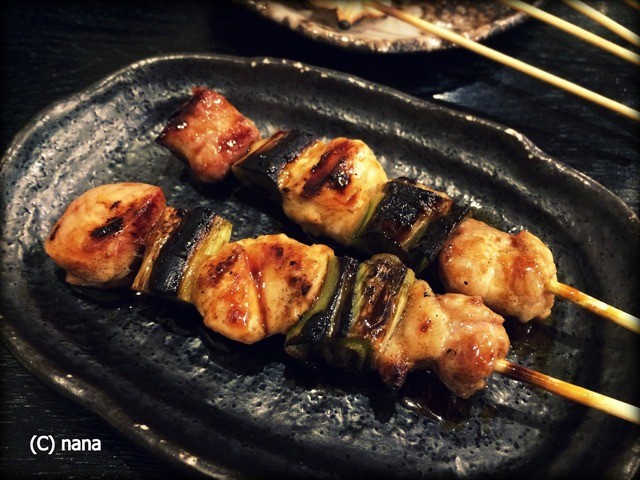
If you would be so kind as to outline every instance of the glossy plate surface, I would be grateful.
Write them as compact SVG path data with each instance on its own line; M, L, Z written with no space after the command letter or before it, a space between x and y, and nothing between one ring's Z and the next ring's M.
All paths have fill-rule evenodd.
M234 238L281 231L307 242L307 238L275 208L232 180L214 187L200 188L181 164L153 141L170 114L188 97L192 86L204 85L221 91L266 134L280 127L306 129L320 135L361 138L372 147L391 176L412 175L476 207L478 215L507 230L525 227L543 238L555 253L561 280L637 314L639 220L617 198L596 183L547 157L518 133L471 116L460 114L349 76L282 60L193 55L152 58L131 66L43 111L17 135L2 162L1 336L19 360L43 381L103 416L119 430L168 460L220 478L245 478L270 472L272 476L333 478L341 476L406 477L514 477L537 472L542 477L586 474L631 478L637 470L640 446L637 426L494 375L487 389L466 402L454 401L426 374L414 374L397 397L387 393L374 376L354 377L325 368L309 369L286 357L279 337L248 348L204 331L192 309L134 296L95 299L70 289L43 250L43 239L71 199L93 186L120 181L142 181L162 186L171 206L209 205L234 223ZM505 324L513 342L508 359L634 404L640 404L637 336L560 301L549 324L524 327L510 320Z
M267 18L310 38L342 48L379 53L426 52L447 49L455 46L399 20L389 17L363 19L346 30L339 27L335 10L314 7L311 3L292 0L271 1L257 0L239 0L239 3ZM427 2L395 1L391 5L415 16L442 27L450 28L472 40L479 41L506 30L521 22L525 17L522 13L492 0L435 0ZM543 2L532 2L538 4Z

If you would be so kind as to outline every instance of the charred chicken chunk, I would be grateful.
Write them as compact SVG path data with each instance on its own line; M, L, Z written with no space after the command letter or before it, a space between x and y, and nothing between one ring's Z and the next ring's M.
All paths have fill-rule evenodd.
M100 186L87 191L71 202L64 213L54 225L45 243L45 251L55 262L67 272L67 282L77 285L105 288L127 286L131 281L148 235L165 208L165 198L161 188L141 183L119 183Z
M371 199L380 190L387 180L387 176L371 150L362 141L343 138L336 138L327 143L317 141L294 160L288 163L277 180L282 193L283 209L286 215L313 235L330 237L345 245L350 244L365 216Z
M543 319L549 316L554 302L554 295L547 292L546 287L552 280L556 280L556 269L550 249L537 237L526 231L522 231L514 235L502 232L482 222L472 219L467 219L461 224L444 245L439 257L440 276L448 291L481 296L489 307L502 314L514 317L524 322L534 319Z
M196 178L201 182L210 183L222 180L228 173L232 165L249 151L252 144L260 139L260 135L254 123L243 115L222 95L212 90L199 87L193 89L193 96L170 119L156 141L167 148L178 158L188 163Z
M203 317L206 326L227 337L245 343L252 343L274 334L287 332L315 302L326 274L328 259L334 255L331 249L322 245L307 246L283 235L266 235L253 239L243 240L226 245L200 267L192 297L196 307Z

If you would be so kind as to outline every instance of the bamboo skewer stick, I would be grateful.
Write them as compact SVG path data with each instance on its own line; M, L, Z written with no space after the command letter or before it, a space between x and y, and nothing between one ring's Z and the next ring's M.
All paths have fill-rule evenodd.
M640 2L639 2L636 0L623 0L626 4L635 9L640 10Z
M568 5L585 15L634 45L640 48L640 36L600 12L592 7L581 1L577 0L562 0Z
M605 303L578 290L568 285L555 281L547 286L547 291L577 304L594 313L610 320L636 333L640 333L640 319Z
M374 0L370 0L365 3L387 14L412 25L426 32L453 43L524 73L551 84L568 92L607 108L636 121L640 121L640 112L622 104L545 71L471 40L448 29L443 28L395 8L384 5Z
M498 0L504 4L523 12L532 17L549 24L594 45L607 51L636 65L640 65L640 55L605 39L571 23L520 0Z
M640 409L627 403L549 376L516 364L504 359L498 359L494 366L494 372L504 375L515 380L527 383L592 408L634 423L640 425Z

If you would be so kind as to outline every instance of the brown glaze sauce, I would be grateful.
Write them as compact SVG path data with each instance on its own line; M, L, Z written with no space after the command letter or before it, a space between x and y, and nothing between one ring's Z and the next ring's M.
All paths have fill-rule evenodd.
M464 423L469 418L471 405L471 401L457 397L440 382L435 375L425 371L411 373L399 393L398 401L402 406L422 416L426 416L442 422L446 426L453 428Z

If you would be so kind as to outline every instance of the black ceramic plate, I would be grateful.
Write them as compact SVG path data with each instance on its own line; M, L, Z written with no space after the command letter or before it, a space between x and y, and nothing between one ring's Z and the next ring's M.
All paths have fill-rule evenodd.
M498 376L491 376L488 388L465 402L453 402L429 375L413 375L398 396L389 395L373 376L354 377L327 369L304 368L282 354L280 337L252 346L241 346L203 331L193 310L133 296L97 300L69 288L43 250L43 238L70 200L91 187L115 181L144 181L162 186L174 206L210 205L235 224L234 238L283 231L304 241L305 237L273 208L233 181L206 189L196 186L183 166L153 141L169 115L189 96L191 86L204 85L220 90L266 133L278 127L307 129L321 135L359 137L371 145L391 175L412 175L472 205L483 216L505 230L526 227L547 241L556 255L561 279L618 306L637 313L638 220L616 197L594 182L547 157L516 132L482 120L435 106L353 77L286 61L194 55L156 58L137 63L41 112L15 139L2 162L2 337L14 354L40 379L103 416L123 433L165 458L215 476L235 478L266 474L271 477L472 477L563 476L568 473L630 478L638 468L638 428L626 422ZM549 374L639 405L637 336L565 303L559 303L549 324L525 327L508 320L513 347L509 359Z

